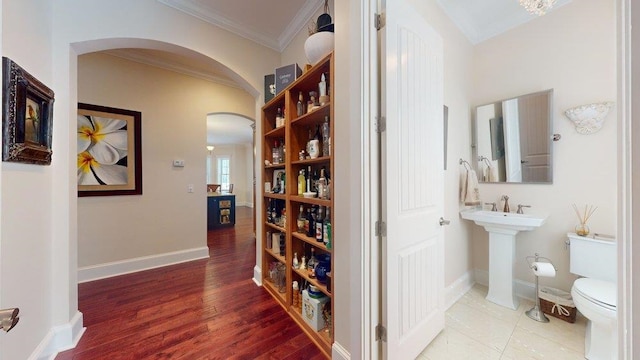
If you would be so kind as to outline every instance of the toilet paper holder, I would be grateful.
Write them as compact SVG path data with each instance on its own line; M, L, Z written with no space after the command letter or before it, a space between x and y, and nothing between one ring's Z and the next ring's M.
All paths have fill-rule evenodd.
M525 312L527 316L536 321L545 323L549 322L549 320L540 309L539 287L538 264L541 264L540 260L544 260L544 261L552 266L554 271L551 276L555 276L555 272L557 272L557 270L550 259L545 257L541 257L538 253L535 253L535 256L527 256L526 259L529 265L529 268L534 272L535 276L535 306L529 310Z

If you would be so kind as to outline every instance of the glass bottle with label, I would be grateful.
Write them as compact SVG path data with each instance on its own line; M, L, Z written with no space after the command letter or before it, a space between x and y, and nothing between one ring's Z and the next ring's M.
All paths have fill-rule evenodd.
M297 232L300 233L306 233L305 228L305 224L304 209L303 205L300 205L299 214L298 216L296 226L297 224Z
M298 195L303 195L303 194L306 190L306 186L305 171L306 170L302 169L299 171L298 180Z
M317 210L316 220L315 225L315 238L317 242L323 242L323 223L322 208L320 205Z
M330 208L328 207L326 208L325 217L323 223L323 240L327 248L330 249L332 248L332 233L330 215Z
M299 117L304 114L303 94L300 90L299 94L298 101L296 105L297 115Z
M325 157L330 156L330 132L329 117L325 115L325 119L323 123L321 128L322 138L322 156Z

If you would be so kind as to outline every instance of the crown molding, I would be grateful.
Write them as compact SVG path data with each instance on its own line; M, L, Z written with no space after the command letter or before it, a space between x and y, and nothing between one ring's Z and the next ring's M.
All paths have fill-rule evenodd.
M287 26L278 39L279 51L282 52L287 47L297 34L307 27L309 23L313 18L313 17L324 5L321 1L313 0L307 0L301 9Z

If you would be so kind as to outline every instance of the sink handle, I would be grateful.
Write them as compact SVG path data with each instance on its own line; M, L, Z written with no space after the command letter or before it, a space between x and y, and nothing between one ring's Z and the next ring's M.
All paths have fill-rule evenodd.
M517 210L517 214L524 214L523 209L524 208L531 208L531 206L529 205L523 205L519 204Z
M497 204L494 202L490 203L485 203L485 205L492 205L491 211L497 212Z

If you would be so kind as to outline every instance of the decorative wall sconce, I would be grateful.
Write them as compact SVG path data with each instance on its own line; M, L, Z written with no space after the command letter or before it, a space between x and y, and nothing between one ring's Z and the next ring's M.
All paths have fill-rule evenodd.
M210 155L211 154L212 154L213 149L214 151L214 146L212 145L207 145L206 147Z
M565 111L565 115L572 121L574 122L577 132L585 135L592 134L600 130L602 127L604 120L613 106L615 102L602 102L583 105L572 108Z

